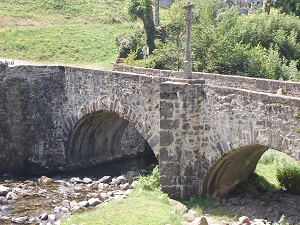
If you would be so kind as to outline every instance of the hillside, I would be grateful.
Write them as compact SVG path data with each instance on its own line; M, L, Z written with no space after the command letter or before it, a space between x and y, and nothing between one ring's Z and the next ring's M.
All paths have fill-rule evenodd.
M12 0L0 0L0 58L17 59L47 63L63 64L87 66L106 69L110 69L117 56L116 36L132 33L142 25L138 22L131 22L125 9L125 0Z

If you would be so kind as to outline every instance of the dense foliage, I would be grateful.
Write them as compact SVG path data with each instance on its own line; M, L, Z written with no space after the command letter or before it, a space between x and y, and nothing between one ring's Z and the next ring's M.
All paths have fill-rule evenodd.
M152 174L151 174L147 176L140 176L138 179L138 185L142 190L153 191L159 189L160 189L160 175L158 166L156 166L153 170Z
M272 9L270 15L266 13L262 12L258 14L245 15L240 13L238 7L228 8L222 0L218 0L198 1L194 0L195 5L192 32L192 51L194 71L202 71L212 73L230 74L255 77L299 81L300 79L300 18L294 15L281 14L276 9ZM182 8L184 1L175 1L172 5L167 17L168 19L163 26L167 37L164 41L157 40L154 54L140 63L144 66L155 68L178 70L182 68L181 64L184 59L185 31L184 12Z
M293 13L298 16L300 16L300 1L298 0L272 0L271 3L272 6L281 10L281 12L289 14L289 13Z
M281 186L283 187L289 192L293 194L300 194L300 166L296 164L287 164L283 166L278 168L277 173L277 178Z

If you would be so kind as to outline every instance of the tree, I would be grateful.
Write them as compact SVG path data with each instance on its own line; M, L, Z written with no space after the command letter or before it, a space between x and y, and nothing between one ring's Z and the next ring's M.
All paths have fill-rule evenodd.
M289 14L292 13L298 16L300 16L300 1L298 0L272 0L271 3L272 6L281 10L281 12Z
M149 50L149 54L153 54L152 53L155 48L155 27L153 17L152 0L128 0L129 5L128 7L128 11L129 15L132 19L136 19L139 18L142 20L146 34L146 43Z

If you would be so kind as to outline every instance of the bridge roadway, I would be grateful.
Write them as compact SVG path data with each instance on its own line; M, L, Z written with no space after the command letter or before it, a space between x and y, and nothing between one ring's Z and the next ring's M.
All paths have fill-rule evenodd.
M172 196L187 197L203 194L219 196L224 195L252 173L260 157L267 149L272 148L286 153L300 161L300 83L268 80L212 74L193 73L193 80L183 80L181 72L146 69L119 65L114 65L114 71L108 71L58 66L9 66L1 65L0 73L0 173L31 174L86 167L128 157L154 152L159 162L162 189Z

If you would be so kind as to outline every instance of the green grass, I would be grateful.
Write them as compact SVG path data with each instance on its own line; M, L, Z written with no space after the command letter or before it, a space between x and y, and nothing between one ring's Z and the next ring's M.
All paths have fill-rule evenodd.
M158 190L152 191L137 191L137 190L127 198L122 200L111 201L98 207L96 210L84 213L77 214L73 216L69 219L63 221L62 225L76 224L95 225L108 225L106 224L115 225L120 225L118 224L127 225L145 225L143 224L152 225L163 225L168 224L179 225L183 220L181 214L175 213L173 208L169 205L168 201L167 196Z
M81 66L86 66L107 69L111 69L117 57L117 51L116 38L121 35L134 33L137 29L141 29L141 22L130 22L124 6L124 1L108 0L6 0L0 1L0 12L1 16L0 25L0 58L18 59L32 61L47 63L54 63Z
M234 211L230 208L223 206L219 206L217 207L213 206L213 199L210 197L197 197L191 202L190 201L186 202L186 204L189 209L195 210L198 214L198 215L202 215L209 214L214 220L221 221L221 220L228 221L236 221L237 219L237 215L235 211Z
M274 189L279 189L280 185L276 177L277 169L278 168L283 166L287 164L295 164L297 163L295 159L294 159L290 156L284 153L271 149L268 150L268 151L263 154L258 163L256 169L255 173L259 176L264 178L265 182L261 182L268 188L270 188L273 186Z

